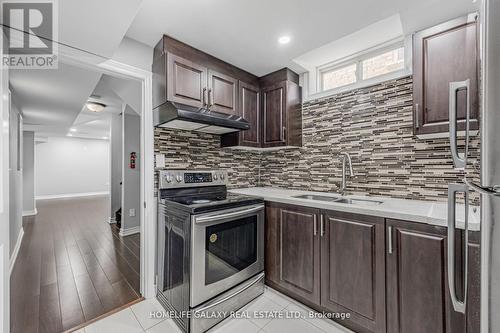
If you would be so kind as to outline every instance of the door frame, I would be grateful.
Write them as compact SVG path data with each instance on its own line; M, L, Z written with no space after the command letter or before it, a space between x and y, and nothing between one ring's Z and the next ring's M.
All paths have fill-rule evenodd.
M141 83L141 134L140 175L141 179L140 192L140 242L140 292L143 297L148 298L155 297L155 293L156 237L156 200L154 196L154 132L152 107L152 72L131 65L106 58L64 45L59 43L59 61L119 78L138 81Z
M147 299L155 296L155 277L156 209L154 193L154 132L152 112L152 72L146 70L70 47L59 43L59 61L120 78L139 81L141 85L141 148L140 160L141 168L140 172L141 176L140 195L141 204L140 219L141 242L140 251L140 294ZM3 252L3 258L0 258L0 297L0 330L8 332L10 328L10 311L9 307L10 301L9 292L10 288L8 262L8 244L0 247L0 253ZM8 121L3 120L7 125L7 131L3 125L0 134L4 140L4 131L8 136ZM0 163L0 175L8 174L3 163ZM4 214L8 206L7 198L2 198ZM6 152L0 147L1 159ZM4 192L8 185L2 182ZM0 144L4 145L4 141L0 139ZM0 212L1 214L2 203L0 203ZM3 106L0 112L4 113Z

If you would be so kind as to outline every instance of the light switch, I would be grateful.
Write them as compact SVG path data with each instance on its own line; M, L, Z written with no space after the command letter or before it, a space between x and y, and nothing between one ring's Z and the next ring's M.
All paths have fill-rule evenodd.
M135 217L136 214L135 209L129 209L129 216L131 217Z
M164 168L165 166L165 155L163 154L156 154L155 157L155 162L156 168Z

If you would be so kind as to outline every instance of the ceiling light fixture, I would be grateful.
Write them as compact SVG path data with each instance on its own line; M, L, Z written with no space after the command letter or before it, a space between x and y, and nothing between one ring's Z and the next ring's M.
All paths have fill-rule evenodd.
M74 136L70 133L68 133L67 136L71 137Z
M95 102L88 102L87 101L86 106L90 111L98 113L98 112L102 112L106 106L106 105L101 103Z
M76 128L70 128L70 132L76 132L77 131Z
M278 42L281 44L287 44L291 41L291 37L286 35L279 37Z
M107 140L109 138L107 136L103 136L102 139Z

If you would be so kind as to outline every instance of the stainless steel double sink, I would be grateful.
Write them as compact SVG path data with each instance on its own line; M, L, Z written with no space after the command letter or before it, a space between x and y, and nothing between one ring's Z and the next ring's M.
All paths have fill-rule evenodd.
M328 202L348 204L356 205L371 206L375 206L383 203L382 201L369 199L350 198L339 196L341 197L329 196L318 195L308 194L302 194L304 195L299 195L291 196L294 198L311 200Z

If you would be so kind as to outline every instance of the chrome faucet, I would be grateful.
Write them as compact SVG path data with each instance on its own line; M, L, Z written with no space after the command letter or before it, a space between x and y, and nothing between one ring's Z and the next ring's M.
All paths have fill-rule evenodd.
M352 166L352 161L350 156L349 153L341 153L342 161L342 181L340 189L340 194L343 195L345 194L346 186L346 161L348 164L349 168L348 173L349 177L353 177L354 175L353 169Z

